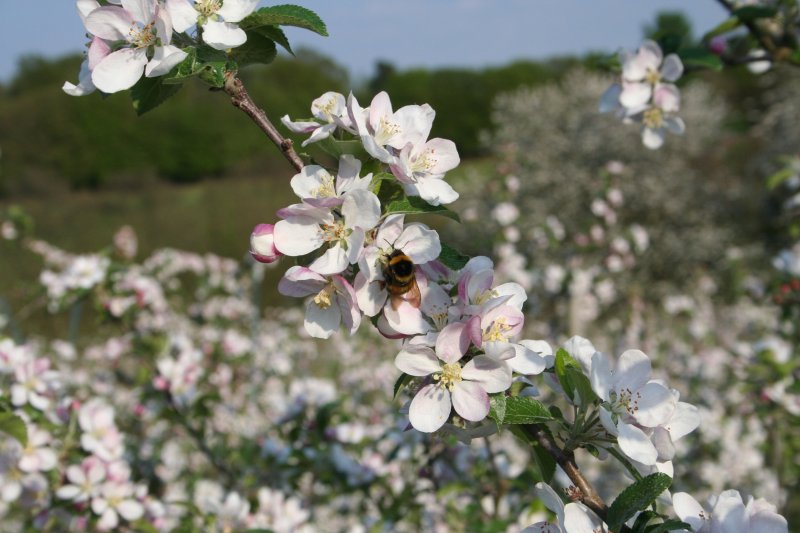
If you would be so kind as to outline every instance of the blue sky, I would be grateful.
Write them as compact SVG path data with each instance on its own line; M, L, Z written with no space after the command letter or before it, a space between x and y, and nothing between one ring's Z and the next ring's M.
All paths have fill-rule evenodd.
M682 10L690 17L697 35L724 19L724 13L715 0L294 0L299 4L317 12L328 25L330 37L325 38L300 30L289 30L290 41L296 46L308 45L334 57L357 77L369 76L377 59L389 60L399 67L479 66L503 64L513 59L530 58L540 59L556 55L580 53L590 50L614 51L622 47L635 48L641 39L642 26L662 10ZM3 37L3 53L0 57L0 80L7 81L15 70L18 57L23 54L36 54L52 57L82 50L86 38L72 0L36 0L16 3L13 12L0 17L0 33ZM264 3L287 3L291 0Z

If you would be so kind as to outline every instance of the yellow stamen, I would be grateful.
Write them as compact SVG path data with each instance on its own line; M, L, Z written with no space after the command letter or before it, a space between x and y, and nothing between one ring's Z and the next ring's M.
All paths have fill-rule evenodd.
M433 375L433 379L439 382L438 385L443 388L445 388L451 392L455 389L455 384L462 380L461 374L462 370L460 364L456 362L456 363L445 363L441 372Z

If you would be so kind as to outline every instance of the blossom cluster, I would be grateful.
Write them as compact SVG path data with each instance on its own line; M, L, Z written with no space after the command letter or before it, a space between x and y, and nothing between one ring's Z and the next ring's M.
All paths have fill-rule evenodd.
M90 39L86 57L81 66L78 85L66 81L63 91L72 96L82 96L99 90L105 93L113 93L132 88L143 76L150 78L163 76L187 58L187 52L173 44L174 35L196 28L204 43L217 50L228 50L246 43L247 35L237 24L255 10L259 2L252 0L134 0L110 0L103 6L96 0L76 0L77 9Z
M600 112L613 112L626 123L637 123L642 125L642 143L650 149L659 149L663 144L666 133L683 134L685 126L681 118L674 115L680 110L680 91L674 84L683 74L683 65L677 54L668 54L665 58L659 45L653 41L646 40L635 54L625 51L621 52L620 59L622 70L621 82L613 84L602 96L599 108Z

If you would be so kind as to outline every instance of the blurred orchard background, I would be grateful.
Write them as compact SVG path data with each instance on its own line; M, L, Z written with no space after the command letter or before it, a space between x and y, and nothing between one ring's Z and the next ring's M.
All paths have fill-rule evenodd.
M293 202L288 163L223 96L191 82L163 107L137 118L125 94L71 98L60 90L80 69L81 25L69 1L70 39L19 57L4 59L0 97L0 336L26 342L30 359L57 373L47 407L55 421L64 401L113 410L121 441L116 448L144 511L126 524L135 530L266 528L275 531L518 531L544 510L529 491L538 478L529 453L510 436L467 444L403 431L406 422L392 398L397 344L378 340L366 321L353 339L341 331L331 343L316 343L302 332L302 308L275 290L284 269L253 265L247 239L255 224L274 221L276 209ZM791 524L800 521L800 397L797 356L800 255L794 223L800 201L800 71L783 66L755 74L747 67L697 73L680 82L686 133L653 152L641 146L638 131L597 112L599 97L613 80L608 61L618 48L635 48L642 39L679 34L676 48L701 46L700 35L723 19L722 10L710 2L659 3L687 7L687 13L648 8L582 13L510 1L496 21L486 1L431 7L424 25L386 4L305 2L329 24L330 38L293 39L297 54L240 73L252 96L272 116L308 117L310 101L327 91L354 92L363 103L385 89L395 106L428 103L437 111L432 136L455 140L463 162L447 179L462 195L452 209L462 214L463 224L442 220L435 229L468 255L490 255L505 278L523 284L530 296L526 326L530 337L560 342L579 333L610 354L638 346L653 359L656 370L702 411L703 423L681 446L680 487L702 497L730 487L774 501ZM61 438L59 465L20 472L0 466L4 486L20 484L0 507L13 523L58 528L77 514L55 492L65 484L64 469L89 453L75 444L92 423L74 419L66 438L42 423L41 448ZM590 31L528 30L524 18L558 16L599 17ZM9 343L0 345L3 390L22 379L8 373ZM81 282L70 282L64 272L78 254L87 262ZM605 476L589 471L602 489ZM99 515L79 523L90 529Z

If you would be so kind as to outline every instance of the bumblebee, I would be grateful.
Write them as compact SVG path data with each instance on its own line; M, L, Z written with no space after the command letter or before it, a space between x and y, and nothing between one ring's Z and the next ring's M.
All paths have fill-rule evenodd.
M411 259L400 250L395 250L387 258L383 271L385 286L391 297L392 308L396 309L404 301L408 302L413 306L418 308L420 304L421 298L420 292L416 281L416 270L415 265Z

